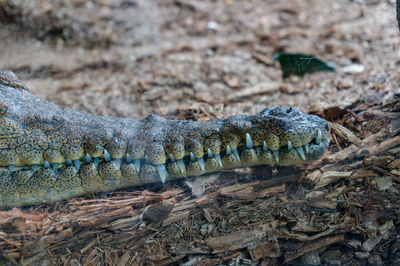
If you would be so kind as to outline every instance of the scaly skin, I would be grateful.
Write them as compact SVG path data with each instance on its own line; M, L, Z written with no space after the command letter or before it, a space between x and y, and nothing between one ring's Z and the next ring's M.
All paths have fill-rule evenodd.
M97 191L103 191L161 181L172 180L186 176L196 176L225 169L263 164L274 165L292 165L308 163L321 157L329 144L330 129L326 121L316 116L302 113L289 107L268 108L256 115L244 116L235 116L224 119L204 121L189 121L167 120L155 114L141 120L104 117L96 116L73 110L61 108L30 93L12 72L0 72L0 207L23 206L43 202L52 202Z

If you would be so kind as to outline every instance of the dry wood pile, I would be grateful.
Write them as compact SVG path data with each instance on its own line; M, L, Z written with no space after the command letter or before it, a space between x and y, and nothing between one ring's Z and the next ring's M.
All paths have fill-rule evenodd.
M0 212L0 244L2 263L29 265L47 262L68 265L120 265L143 264L165 265L176 263L183 265L213 265L222 263L228 265L265 265L292 262L305 264L342 263L400 264L400 258L400 101L398 93L384 105L376 105L361 100L344 109L332 108L315 112L331 121L332 131L330 150L322 160L311 165L298 168L285 168L273 169L266 167L238 170L220 174L219 179L214 175L169 184L161 188L156 186L128 191L117 191L109 195L95 195L91 197L72 199L66 202L21 209L17 208Z

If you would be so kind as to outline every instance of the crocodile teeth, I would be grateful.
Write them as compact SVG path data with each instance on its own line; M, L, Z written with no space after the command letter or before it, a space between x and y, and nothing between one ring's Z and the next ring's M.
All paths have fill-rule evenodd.
M185 171L185 167L184 163L182 159L181 159L177 161L179 169L180 169L181 173L184 173Z
M261 149L262 148L258 147L255 149L255 151L257 155L257 157L260 157Z
M170 153L170 158L171 162L175 162L176 161L175 157L171 154Z
M93 160L96 168L98 168L99 164L99 158L94 158Z
M190 152L190 158L192 162L196 161L196 156L192 153L194 152Z
M290 152L293 148L291 141L288 141L287 147L288 145L288 149Z
M233 153L235 157L237 160L238 161L240 162L240 157L238 152L235 148L235 150L233 150Z
M116 164L118 169L120 169L121 165L121 159L119 158L115 158L117 159L114 159L115 164Z
M322 134L321 130L318 130L316 140L316 144L320 144L322 136Z
M73 164L71 159L69 158L67 158L67 163L66 161L67 165L67 166L71 166Z
M38 165L32 165L31 167L34 173L35 172L38 170L39 170L40 166Z
M211 158L214 156L210 148L208 150L208 157Z
M263 144L263 150L264 152L268 152L268 147L266 141L264 141Z
M330 141L329 138L326 138L323 140L326 146L329 146Z
M198 158L197 160L199 164L202 171L205 171L205 166L204 159L202 158Z
M110 162L111 161L111 157L109 153L105 148L104 150L104 159L106 162Z
M125 159L127 164L129 164L133 161L132 160L129 153L127 153Z
M157 165L156 167L161 179L162 183L165 183L166 179L167 171L165 165L166 164L159 164L161 165Z
M137 173L139 173L141 168L141 163L139 159L135 160L134 159L134 163Z
M303 160L306 160L304 152L302 147L300 146L301 147L297 147L296 149L299 154Z
M275 158L277 164L278 162L279 164L279 151L277 150L273 150L273 154Z
M85 157L85 161L86 163L90 163L92 160L91 156L87 153L86 153Z
M44 168L47 168L45 169L50 168L50 164L46 159L44 162Z
M16 171L16 166L14 165L9 165L8 168L10 172L12 172Z
M251 149L253 146L253 142L249 133L246 133L246 147L247 149Z
M60 167L61 169L62 164L56 164L58 163L52 165L52 167L53 171L57 172Z
M305 144L304 147L307 154L309 153L309 144Z
M215 157L217 160L220 167L222 167L223 166L221 158L219 154L218 154L216 155L215 156Z
M80 168L80 164L81 164L80 160L74 160L73 163L75 166L76 170L79 170Z
M227 145L226 154L226 155L230 156L232 153L230 146L231 145Z

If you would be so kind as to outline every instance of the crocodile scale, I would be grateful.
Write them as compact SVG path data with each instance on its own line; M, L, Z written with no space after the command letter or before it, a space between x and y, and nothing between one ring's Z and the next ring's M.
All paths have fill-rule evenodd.
M315 115L308 115L289 107L268 108L255 115L241 115L206 121L192 121L168 120L157 115L151 115L143 120L97 116L74 110L59 107L30 93L11 71L0 71L0 207L24 206L44 202L53 202L92 192L106 191L124 187L138 186L150 183L201 175L226 169L266 164L271 165L294 165L308 163L322 157L329 144L330 127L326 121Z

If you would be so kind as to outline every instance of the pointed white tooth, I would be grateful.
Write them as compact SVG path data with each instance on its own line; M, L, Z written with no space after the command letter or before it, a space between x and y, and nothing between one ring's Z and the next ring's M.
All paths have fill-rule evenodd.
M106 162L110 162L111 161L111 157L109 153L105 148L104 150L104 159Z
M202 158L198 158L197 160L200 165L201 170L204 171L205 171L205 166L204 159Z
M32 165L31 167L34 172L37 172L35 171L39 170L40 166L38 165ZM72 164L72 161L71 162Z
M76 170L79 170L80 168L81 163L80 160L74 160L73 163L75 166Z
M291 141L289 139L287 146L288 144L288 149L290 152L293 148Z
M170 153L170 158L171 162L175 162L176 161L175 157L171 154Z
M183 160L181 159L177 161L178 165L178 166L180 169L181 173L183 173L187 170L185 170L185 166Z
M67 158L67 162L66 162L68 166L71 166L72 164L72 160L69 158Z
M322 134L321 130L318 130L316 138L316 144L320 144L322 136Z
M258 147L255 149L257 156L258 157L260 157L261 149L262 148Z
M266 141L264 141L263 144L263 150L264 152L268 152L268 147Z
M167 172L165 165L165 164L159 164L161 165L157 165L156 167L159 174L160 178L163 184L164 182L165 184Z
M222 167L223 166L222 161L220 155L221 154L216 154L215 157L217 160L220 167Z
M55 163L57 164L53 164L52 167L53 171L57 172L60 167L61 169L62 164Z
M12 172L16 171L16 166L14 165L9 165L8 168L10 172Z
M127 164L130 164L132 161L131 157L129 153L127 153L125 159Z
M232 152L229 144L228 146L227 144L226 155L228 155L228 156L232 154Z
M92 160L91 156L87 153L86 153L85 157L85 161L86 163L90 163Z
M97 158L93 158L94 163L96 168L98 168L99 164L99 161L100 159L96 157Z
M301 147L297 147L296 149L299 154L303 160L306 160L303 148L300 146Z
M115 159L114 160L115 164L116 164L118 169L122 168L121 167L121 159L117 158Z
M50 164L46 159L44 162L44 168L47 168L45 169L50 168Z
M240 162L240 157L238 152L235 148L235 150L233 150L233 153L235 157L237 160L238 161Z
M277 150L273 150L273 154L275 158L277 164L278 162L279 164L279 151Z
M304 147L307 154L309 153L309 144L305 144Z
M190 153L190 158L192 162L196 161L196 157L191 151Z
M246 133L246 148L249 149L253 148L253 142L250 135L248 134L250 133Z
M329 138L326 138L323 140L325 144L325 146L329 146L330 141Z
M214 156L210 148L208 150L208 157L211 158Z
M134 159L134 163L137 173L139 173L141 168L141 163L139 159L135 160Z

